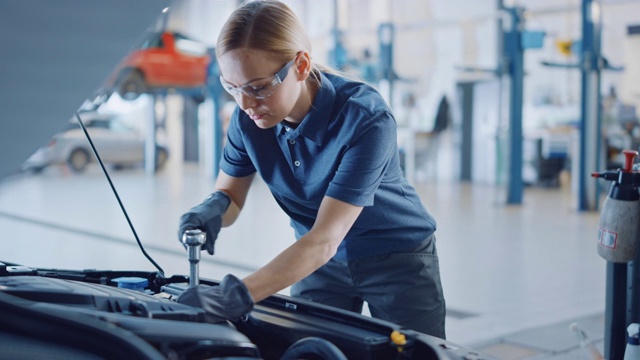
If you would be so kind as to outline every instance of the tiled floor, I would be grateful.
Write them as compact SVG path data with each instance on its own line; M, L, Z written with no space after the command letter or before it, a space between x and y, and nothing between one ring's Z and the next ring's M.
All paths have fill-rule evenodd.
M526 187L522 205L505 205L506 188L439 180L421 182L416 186L425 204L438 220L437 236L443 284L448 307L447 329L448 339L454 342L475 347L502 359L589 359L569 325L576 321L602 351L605 280L605 261L597 255L595 246L598 212L576 212L567 182L559 188ZM153 265L143 257L105 179L96 167L83 176L69 174L64 168L51 168L38 175L23 175L7 179L0 184L0 259L38 267L122 269L153 270ZM188 262L176 234L179 216L191 206L201 201L211 190L212 182L204 177L195 166L171 164L156 176L148 176L141 170L112 171L111 176L145 249L168 274L188 274ZM263 184L257 179L241 217L233 227L224 229L217 244L215 257L203 256L200 272L204 277L219 278L230 272L242 277L259 267L294 240L285 215L277 206Z

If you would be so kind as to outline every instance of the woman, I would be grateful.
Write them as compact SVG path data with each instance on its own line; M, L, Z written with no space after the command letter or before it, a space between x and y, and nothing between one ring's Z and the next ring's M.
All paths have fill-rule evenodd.
M415 191L402 176L396 142L396 125L392 113L376 90L363 83L350 80L312 63L310 42L295 14L283 3L276 1L252 1L244 4L232 14L225 24L218 39L216 53L221 74L220 81L238 104L230 122L215 193L181 217L179 236L189 229L206 230L207 242L203 247L211 254L220 227L232 225L244 205L251 183L256 173L264 180L278 203L290 218L297 240L265 266L241 280L229 274L217 287L202 286L185 291L178 302L203 307L214 320L238 318L251 310L253 304L291 285L291 295L352 311L360 312L366 300L372 316L444 339L445 306L435 245L435 221L426 211Z

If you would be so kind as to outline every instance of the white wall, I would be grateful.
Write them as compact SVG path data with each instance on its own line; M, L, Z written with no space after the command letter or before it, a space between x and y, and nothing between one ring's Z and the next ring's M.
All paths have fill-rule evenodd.
M429 0L285 0L301 18L313 41L315 59L326 63L328 53L332 46L331 29L333 25L334 3L338 5L339 25L345 32L345 42L352 58L360 57L363 48L369 48L377 55L377 28L380 23L391 21L396 25L395 60L397 71L401 76L414 79L416 83L399 85L399 92L409 91L418 92L427 113L432 113L442 92L453 95L453 87L456 81L473 75L459 71L459 66L495 67L497 63L497 39L496 20L500 13L496 9L498 0L453 0L443 1ZM553 102L563 104L576 104L579 100L579 72L568 69L551 69L540 64L542 60L561 62L577 62L577 57L565 57L556 50L555 41L565 39L579 40L581 31L580 0L522 0L504 2L524 7L527 11L526 29L547 32L543 49L528 51L526 57L527 78L525 84L525 103ZM639 23L640 1L609 0L602 3L603 25L603 52L613 65L625 65L628 74L635 74L637 65L634 41L626 37L626 26ZM180 30L213 46L225 18L238 4L238 0L173 0L169 27ZM622 73L604 73L603 87L614 85L620 88L620 93L631 101L638 101L637 91L633 89L637 82Z
M371 49L375 60L378 54L377 28L383 22L393 22L396 27L394 60L397 74L412 81L397 83L391 103L398 117L403 117L402 99L406 93L416 94L419 115L418 126L427 130L432 127L438 103L442 95L455 98L455 86L458 81L480 78L494 78L492 74L463 72L462 67L474 67L484 69L495 69L498 64L498 20L500 16L508 27L509 19L505 13L497 10L498 0L285 0L300 17L312 39L314 60L326 64L333 44L332 29L335 20L344 33L344 41L351 57L360 61L364 48ZM534 131L578 119L580 96L580 72L576 69L551 68L541 65L542 61L577 64L579 55L564 56L558 50L555 43L560 40L580 40L581 34L580 0L504 0L507 6L517 5L526 9L525 29L546 32L543 48L527 50L525 57L525 72L523 120L525 131ZM640 24L640 0L602 0L603 31L603 52L612 65L626 67L624 72L603 72L603 92L615 85L623 101L640 104L640 35L630 39L626 34L627 25ZM223 22L239 2L235 0L174 0L169 25L206 42L213 46ZM496 108L502 108L507 99L504 93L487 94L485 101L497 103ZM506 114L502 113L503 119L492 119L491 125L506 124ZM487 133L494 138L498 129L489 129ZM340 18L333 18L336 5ZM492 113L481 116L499 116Z

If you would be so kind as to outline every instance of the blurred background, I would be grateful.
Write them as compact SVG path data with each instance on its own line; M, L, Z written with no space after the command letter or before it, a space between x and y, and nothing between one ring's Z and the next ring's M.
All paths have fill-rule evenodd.
M640 1L624 0L491 0L284 0L299 15L312 41L314 61L340 69L375 86L392 107L398 126L398 143L405 177L415 186L428 210L436 217L444 289L449 309L446 327L450 341L476 346L503 358L581 358L580 342L567 326L579 320L602 351L605 345L606 262L596 254L598 219L608 184L590 178L591 172L624 166L623 149L638 150L640 130L636 108L640 102ZM13 52L1 62L0 102L4 108L0 168L0 260L41 267L132 269L154 269L137 247L135 238L74 114L77 108L146 250L169 273L188 273L188 261L176 235L179 216L206 197L213 188L226 126L235 103L221 87L214 53L217 36L226 18L241 2L233 0L173 0L139 4L127 12L91 1L66 1L65 8L37 0L29 13L11 2L0 3L2 38ZM213 257L203 255L201 274L217 279L230 272L243 277L263 265L295 239L285 216L258 178L241 217L234 226L223 230ZM60 33L45 31L52 14L69 28ZM37 66L36 58L58 66L50 69ZM19 22L17 13L33 22Z

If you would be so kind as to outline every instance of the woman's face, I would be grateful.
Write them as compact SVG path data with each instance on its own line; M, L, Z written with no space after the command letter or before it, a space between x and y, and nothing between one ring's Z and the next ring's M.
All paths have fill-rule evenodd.
M218 59L223 86L231 93L241 109L248 114L258 127L265 129L273 127L286 118L291 121L297 121L290 117L298 100L304 80L300 81L296 68L296 61L289 63L283 62L270 53L265 51L242 48L227 52ZM281 83L274 79L276 73L280 75Z

